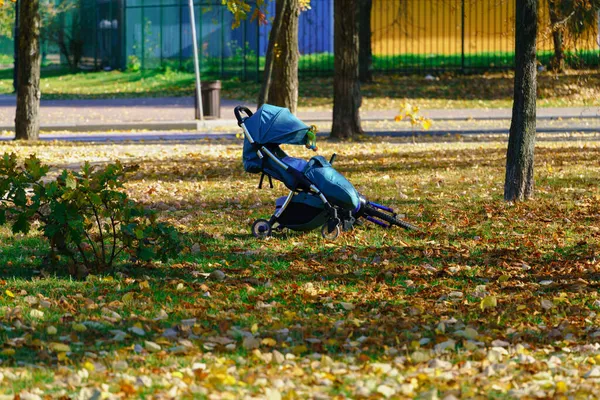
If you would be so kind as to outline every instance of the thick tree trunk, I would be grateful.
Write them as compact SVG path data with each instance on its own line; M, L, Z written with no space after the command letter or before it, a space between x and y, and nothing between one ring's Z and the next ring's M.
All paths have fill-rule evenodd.
M373 81L372 68L372 57L371 34L371 28L372 0L359 0L360 3L359 16L359 81L365 83Z
M358 43L358 0L334 0L334 96L333 119L331 136L337 138L350 138L362 134L359 112L361 101L360 85L358 77L359 52Z
M20 1L19 31L18 76L17 103L15 123L16 140L37 140L39 136L39 122L40 88L40 65L41 57L39 44L40 28L39 0Z
M562 26L558 26L561 20L561 16L558 7L557 0L548 0L549 15L552 32L554 48L554 54L550 63L550 67L553 71L560 72L564 72L565 66L565 62L563 38L563 33L564 29Z
M269 35L269 39L266 56L265 57L265 66L261 88L258 99L258 108L264 104L269 102L269 95L272 84L272 80L274 65L275 52L277 41L279 37L279 33L282 27L285 22L281 16L286 13L291 4L291 0L276 0L276 12L272 27Z
M14 54L13 77L13 85L14 93L16 93L18 88L17 84L18 66L19 33L19 5L20 1L15 2L15 13L14 36L13 34L14 42Z
M271 85L268 96L270 104L288 108L293 113L297 111L298 93L298 63L299 59L298 40L298 22L300 11L299 0L286 0L289 4L284 10L281 4L284 1L277 1L276 18L281 18L284 22L280 28L274 51L273 71Z
M519 0L519 5L516 10L515 52L516 62L515 68L514 99L507 154L504 198L508 201L518 201L528 199L533 195L534 185L534 152L536 128L536 49L538 6L538 0Z

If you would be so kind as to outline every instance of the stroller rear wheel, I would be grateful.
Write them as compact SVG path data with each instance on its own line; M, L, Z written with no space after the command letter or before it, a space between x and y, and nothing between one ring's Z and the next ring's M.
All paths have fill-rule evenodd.
M255 237L260 238L264 238L270 236L272 231L272 228L268 220L262 219L258 219L253 223L252 228L252 232Z

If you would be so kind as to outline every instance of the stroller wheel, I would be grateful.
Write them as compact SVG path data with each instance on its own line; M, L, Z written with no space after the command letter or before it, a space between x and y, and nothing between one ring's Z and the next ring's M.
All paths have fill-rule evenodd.
M328 225L329 224L324 224L321 230L321 233L323 238L329 240L336 240L339 236L341 232L340 225L335 225L335 226L331 231L330 229Z
M267 237L271 235L272 230L271 226L267 220L263 219L258 219L253 223L252 228L252 232L255 237L259 238L263 238Z

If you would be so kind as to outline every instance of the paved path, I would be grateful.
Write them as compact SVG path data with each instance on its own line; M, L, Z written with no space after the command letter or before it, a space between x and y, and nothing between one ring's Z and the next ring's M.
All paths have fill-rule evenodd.
M59 133L41 134L40 141L62 141L99 143L120 142L154 142L158 141L181 142L206 139L215 140L223 139L228 140L237 140L237 131L223 132L189 132L167 131L154 131L150 132L129 133L113 132L73 133ZM426 136L443 138L456 136L497 135L508 135L508 128L487 127L471 128L447 128L447 129L440 128L427 131L413 130L409 128L389 129L370 129L366 131L366 135L397 138L419 136ZM542 125L537 128L538 140L590 140L595 141L600 140L600 124L591 126L576 126L571 128L548 126ZM14 140L14 135L1 135L0 141ZM325 138L330 132L323 132L318 135ZM572 131L576 134L571 135Z
M94 130L109 130L113 124L116 129L193 129L186 126L193 126L193 98L175 98L164 98L79 100L41 100L41 127L52 127L61 126L68 130L86 130L86 126L94 126ZM489 120L510 118L511 109L482 109L425 110L423 114L435 120L451 120L482 119ZM540 119L563 118L600 118L600 107L578 107L576 108L540 108L537 115ZM10 95L0 96L0 129L10 130L14 125L15 97ZM208 123L231 125L233 121L233 109L240 102L229 100L222 100L221 120ZM331 111L300 111L297 116L308 122L331 121ZM363 120L393 120L398 110L382 110L378 111L365 111L361 113ZM256 108L255 104L245 104L252 109Z

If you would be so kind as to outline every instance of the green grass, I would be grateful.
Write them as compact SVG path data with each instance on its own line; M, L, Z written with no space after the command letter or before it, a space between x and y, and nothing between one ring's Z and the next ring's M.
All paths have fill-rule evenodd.
M13 56L6 55L4 54L0 54L0 66L5 65L12 65L14 60L13 57Z
M509 72L478 75L466 75L444 74L438 75L435 80L428 80L423 76L389 75L376 76L375 82L362 85L363 110L399 109L406 100L423 108L453 108L512 107L513 74ZM192 96L194 92L194 76L190 73L174 70L146 70L139 72L86 72L72 73L68 70L52 68L43 71L41 85L43 99L84 99ZM592 107L600 105L600 73L596 70L579 70L560 75L541 73L538 78L538 107L562 107L585 106ZM333 88L333 79L329 77L301 77L299 92L299 107L304 110L323 110L332 108ZM243 82L236 78L223 80L222 98L255 101L261 85L254 81ZM0 70L0 94L12 93L12 70ZM204 80L216 79L215 76L205 75Z
M385 56L374 54L373 59L373 69L379 72L392 71L396 70L412 72L422 70L461 70L463 66L463 58L461 54L408 54ZM509 69L514 67L514 52L483 52L474 54L464 54L464 67L467 71L478 70ZM301 74L314 72L333 73L334 57L333 53L319 53L321 54L302 55L299 60L299 69ZM594 67L600 65L600 50L583 50L576 53L572 52L566 54L566 65ZM550 51L540 51L537 55L539 62L543 65L548 65L554 53ZM261 62L261 68L265 62Z
M596 341L597 316L589 312L598 308L600 232L600 190L594 182L600 172L600 145L582 135L579 142L539 141L536 150L536 196L534 201L510 206L502 201L505 145L504 138L376 139L350 143L321 142L326 154L338 152L337 168L369 199L393 206L425 232L411 233L365 225L343 235L335 242L323 241L318 233L279 233L261 242L248 233L253 220L271 215L275 198L286 193L279 183L274 190L256 190L257 176L242 172L239 141L138 144L37 144L3 143L0 151L14 151L24 157L32 152L58 168L88 159L102 162L116 158L141 164L125 188L133 198L159 211L160 218L179 226L188 243L186 251L168 263L135 264L124 259L110 275L74 280L45 260L46 245L39 233L13 237L7 227L0 228L0 395L12 396L23 391L74 397L84 388L117 395L199 398L212 394L233 398L268 395L305 398L323 396L369 397L388 391L402 397L451 394L459 398L490 397L558 396L589 397L599 389L596 380L580 380L600 359L600 352L592 347L581 347ZM203 274L221 268L228 276L222 283L206 279ZM484 296L494 296L499 306L488 308L480 306ZM447 361L456 367L430 368L429 360ZM150 353L144 341L156 342L162 350ZM476 337L464 338L466 327L476 330ZM438 347L451 340L456 343L443 351ZM293 155L307 156L301 149L289 149ZM129 330L133 327L144 329L144 337ZM507 356L497 349L508 341ZM56 343L71 347L66 355ZM560 368L547 368L559 358ZM44 312L39 319L32 310Z

